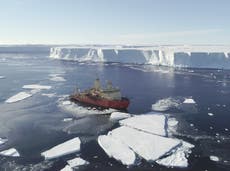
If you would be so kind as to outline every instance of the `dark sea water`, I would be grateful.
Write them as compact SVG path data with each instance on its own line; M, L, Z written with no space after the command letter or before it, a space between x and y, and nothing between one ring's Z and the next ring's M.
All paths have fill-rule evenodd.
M0 146L0 151L13 147L19 151L21 157L17 158L6 157L0 156L0 170L60 170L66 165L66 161L78 155L91 163L87 166L80 167L79 170L118 171L128 170L143 171L147 170L158 171L170 170L219 171L230 170L230 130L230 96L230 71L224 70L192 69L177 69L161 67L121 64L112 63L108 64L88 63L81 63L70 61L53 60L48 58L48 54L38 54L34 53L20 54L0 54L0 74L6 78L0 80L0 137L6 137L9 141L4 145ZM177 168L169 168L150 163L143 161L139 165L127 168L112 158L108 158L102 149L98 145L96 140L98 135L105 134L110 130L118 126L109 120L109 115L94 115L77 117L73 122L63 122L64 118L72 117L72 113L64 110L58 104L63 97L72 93L76 85L81 89L85 89L91 87L96 76L105 82L105 80L111 80L115 86L119 86L123 94L131 99L131 103L127 111L134 114L143 114L152 111L152 104L155 104L158 100L170 98L174 100L183 102L183 98L192 98L196 101L196 106L179 108L173 107L163 112L176 118L179 122L177 131L174 136L187 141L195 145L189 158L189 167L181 169ZM41 157L40 153L73 137L80 137L82 143L80 152L76 154L67 155L54 160L46 161ZM48 90L43 90L24 100L16 103L6 104L5 100L19 92L23 91L22 86L28 84L34 84L49 85L53 87ZM63 82L54 81L50 80L50 74L58 74L67 80ZM211 161L208 157L212 155L219 156L219 162ZM51 98L43 94L54 94ZM208 113L213 113L213 116L209 116Z

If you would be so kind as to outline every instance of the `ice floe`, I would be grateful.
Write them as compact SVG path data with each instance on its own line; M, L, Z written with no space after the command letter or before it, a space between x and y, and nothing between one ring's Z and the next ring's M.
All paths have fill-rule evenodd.
M195 104L196 102L191 98L185 98L184 102L182 103L187 104Z
M217 162L220 161L219 157L215 156L210 156L210 158L209 156L210 160Z
M18 157L21 155L19 153L15 148L11 148L0 152L0 155L5 156Z
M136 157L134 152L125 144L123 143L118 139L114 138L110 135L103 135L98 137L98 142L99 144L102 148L107 154L110 157L112 157L121 162L122 164L127 165L131 165L135 163L135 161Z
M89 162L79 157L77 157L75 158L67 161L67 162L70 167L76 167L89 164Z
M81 142L79 138L77 137L75 138L74 138L65 142L54 147L46 151L41 153L41 155L45 157L45 159L51 159L59 157L65 155L73 153L80 151L80 146Z
M101 110L94 108L88 107L84 107L77 104L68 100L62 100L62 97L61 100L58 101L58 105L63 111L71 113L74 117L81 117L89 115L107 114L109 114L116 111L115 109L107 109Z
M73 171L72 167L71 167L68 165L67 165L62 169L59 171Z
M166 136L166 132L165 127L166 117L163 115L151 114L147 114L149 115L137 115L133 117L123 120L119 121L120 125L129 126L127 127L135 128L142 131L150 133L159 135Z
M27 92L21 92L11 97L4 102L8 103L12 103L17 102L23 100L32 96L32 94Z
M40 95L45 96L46 96L50 98L55 97L57 95L54 93L43 93Z
M181 144L181 141L177 139L168 138L156 135L150 134L134 129L124 126L122 126L109 132L109 135L120 140L122 142L128 146L136 153L146 160L149 161L154 161L169 152L176 147Z
M63 122L66 122L73 121L73 118L65 118L64 117Z
M131 114L127 113L119 112L113 112L110 116L110 120L115 121L125 119L131 117Z
M33 89L36 90L34 89L41 90L47 90L51 88L51 86L42 85L36 84L32 84L30 85L25 85L21 88L28 89Z
M156 111L166 111L170 109L170 108L174 108L178 107L178 106L180 103L181 102L177 100L172 98L167 98L159 100L154 104L152 105L152 109Z
M1 76L0 74L0 79L4 79L5 77L6 76Z
M215 114L211 113L208 113L209 116L213 116Z
M7 142L7 139L3 138L0 138L0 145L5 144L3 143Z
M62 82L66 81L66 79L60 76L54 76L50 78L51 81Z
M169 167L188 167L188 161L187 157L190 152L191 154L191 148L195 148L193 147L195 146L187 142L183 141L181 146L174 150L172 154L162 159L158 159L156 162L161 165L163 165Z

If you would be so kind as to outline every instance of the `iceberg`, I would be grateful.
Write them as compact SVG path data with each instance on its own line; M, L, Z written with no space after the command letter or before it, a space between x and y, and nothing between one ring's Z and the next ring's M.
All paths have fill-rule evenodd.
M40 90L47 90L51 88L51 86L40 85L38 84L33 84L29 85L25 85L21 88L26 89Z
M23 100L32 96L32 94L25 92L21 92L11 97L4 102L8 103L12 103L17 102Z
M117 139L110 135L103 135L98 137L98 143L106 153L109 157L112 157L121 162L122 164L127 165L133 165L135 162L136 158L135 154L128 146Z
M110 120L115 121L125 119L131 117L131 114L127 113L119 112L113 112L110 116Z
M177 139L169 138L164 137L139 131L125 126L121 126L121 127L115 129L111 131L108 135L112 136L114 138L118 139L123 143L130 147L133 151L143 158L148 161L154 161L163 156L170 151L180 145L181 145L181 141Z
M0 152L0 155L5 156L17 157L21 156L20 155L16 149L15 148L11 148Z
M166 136L166 132L165 127L166 118L164 115L152 114L147 114L145 115L137 115L133 117L123 120L122 120L119 122L120 124L121 125L137 129L148 133L164 136Z
M76 46L52 47L50 50L50 58L65 60L72 60L81 62L85 61L102 62L116 62L120 63L141 64L162 65L160 66L178 67L201 68L209 68L230 69L230 46L192 46L188 46L183 45L179 46L137 46L133 47L129 46L119 46L121 47L113 46Z
M80 146L81 142L79 138L77 137L75 138L74 138L65 142L54 147L46 151L41 153L41 155L45 157L45 159L51 159L56 158L61 156L66 155L80 151Z

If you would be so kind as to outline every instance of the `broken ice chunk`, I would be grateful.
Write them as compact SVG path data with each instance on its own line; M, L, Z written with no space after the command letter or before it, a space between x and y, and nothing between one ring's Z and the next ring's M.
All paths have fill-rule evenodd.
M47 90L51 88L51 86L48 86L36 84L32 84L30 85L25 85L21 88L28 89L33 89L44 90L42 89Z
M12 103L20 101L32 96L32 94L25 92L21 92L11 97L4 102L8 103Z
M89 162L85 160L81 159L83 158L77 157L73 159L67 161L68 165L73 168L74 167L85 165L89 164Z
M194 145L190 144L191 143L185 142L183 141L181 146L176 149L175 150L172 154L162 159L158 159L156 162L161 165L163 165L169 167L187 167L188 165L188 160L186 156L190 153L191 153L191 148L194 148Z
M196 102L191 98L185 98L184 102L182 103L189 104L195 104Z
M136 157L134 152L125 144L120 141L118 141L120 140L112 137L113 136L107 135L103 135L98 137L98 142L99 144L107 154L110 157L112 157L121 162L122 164L127 165L131 165L135 163L135 161Z
M177 139L168 138L152 134L145 133L145 132L134 129L124 126L122 126L109 132L109 135L119 140L123 143L130 147L133 151L148 161L153 161L159 158L169 152L176 147L181 144L181 141Z
M119 123L122 125L126 126L140 130L150 133L159 135L166 136L165 126L166 118L164 115L149 114L147 115L140 115L136 116L123 120L122 119Z
M0 152L0 155L7 156L15 157L19 157L20 155L16 149L15 148L11 148Z
M113 112L110 117L110 120L115 121L125 119L131 117L131 114L127 113L119 112Z
M77 137L75 138L74 138L65 142L54 147L46 151L41 153L41 155L45 157L45 159L51 159L59 157L65 155L80 151L80 146L81 142L79 138Z

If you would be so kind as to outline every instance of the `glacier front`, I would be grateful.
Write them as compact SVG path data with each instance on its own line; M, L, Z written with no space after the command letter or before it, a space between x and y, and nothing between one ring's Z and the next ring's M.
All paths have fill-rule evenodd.
M62 47L52 47L50 50L50 57L52 58L66 60L82 61L105 62L130 63L133 64L146 64L167 66L174 67L204 68L230 69L230 46L184 46L145 46L147 47L139 46L74 46L70 47L66 46Z

